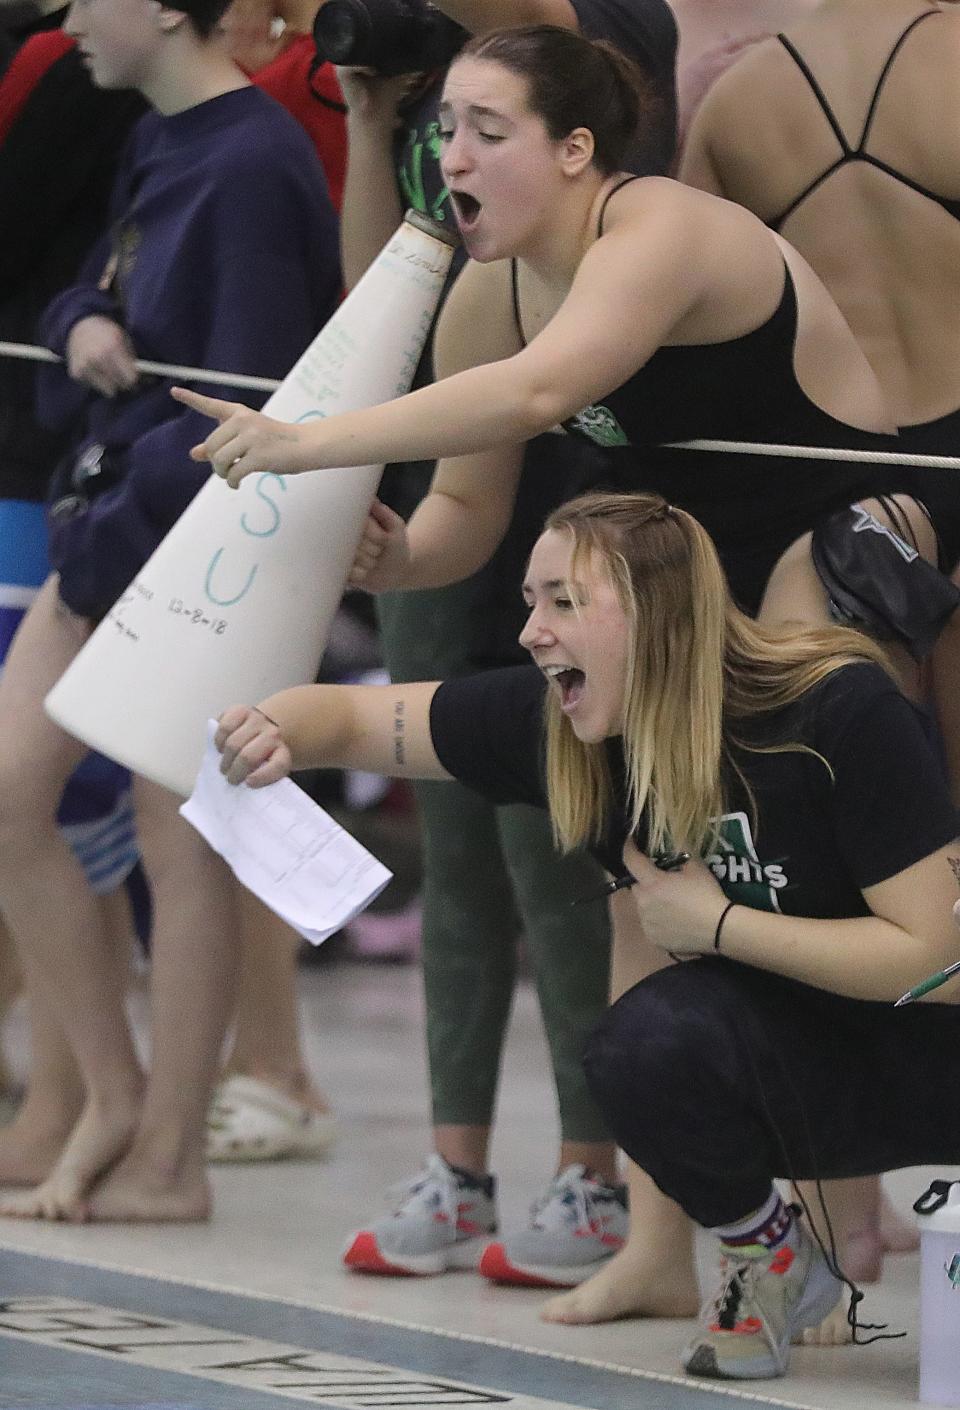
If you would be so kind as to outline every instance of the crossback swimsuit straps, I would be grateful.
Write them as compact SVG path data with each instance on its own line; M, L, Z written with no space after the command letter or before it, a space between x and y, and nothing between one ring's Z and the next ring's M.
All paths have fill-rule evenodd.
M871 166L938 205L954 218L960 220L960 201L945 197L929 189L869 152L866 148L885 82L902 47L913 30L926 19L940 12L930 9L912 20L898 38L881 71L873 92L862 132L856 147L850 145L821 86L801 54L785 35L779 34L777 38L806 80L836 139L840 149L838 158L804 187L781 213L765 223L778 232L785 222L805 200L837 171L846 165L856 162Z
M839 145L840 155L829 167L808 183L780 214L766 223L778 232L787 220L807 198L843 166L856 162L871 166L937 205L954 219L960 220L960 199L951 199L933 191L869 152L867 145L887 77L905 42L916 27L938 11L931 9L918 16L907 25L895 43L877 79L859 141L855 147L850 145L823 90L804 58L784 34L777 35L779 40L806 80ZM947 470L910 470L906 482L926 506L938 531L943 565L951 569L960 561L960 479L957 471ZM925 424L901 427L899 447L907 452L960 456L960 410L954 411Z
M564 430L592 444L576 475L544 476L539 491L539 520L567 498L591 488L655 491L696 516L713 536L736 599L750 613L758 609L769 574L785 549L824 516L858 499L903 488L903 477L896 467L689 451L668 444L702 438L847 448L891 449L889 438L848 427L814 405L798 384L792 363L797 326L797 295L786 263L780 304L763 324L740 337L713 344L663 346L621 386L565 422ZM524 346L518 266L514 260L511 271L516 327ZM613 187L600 211L597 234L601 236L607 203L627 182Z

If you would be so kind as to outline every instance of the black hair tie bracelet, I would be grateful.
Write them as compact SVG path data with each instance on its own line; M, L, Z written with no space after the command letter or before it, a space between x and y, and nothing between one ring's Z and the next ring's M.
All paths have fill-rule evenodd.
M737 903L734 901L729 901L722 912L718 920L715 931L713 942L713 948L715 952L719 952L720 948L722 927L729 912Z

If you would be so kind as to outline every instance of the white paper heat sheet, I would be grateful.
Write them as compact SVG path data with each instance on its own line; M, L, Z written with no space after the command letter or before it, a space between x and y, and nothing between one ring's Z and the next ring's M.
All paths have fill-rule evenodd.
M219 770L220 756L212 744L217 722L209 721L207 744L193 792L179 810L229 866L239 881L312 944L319 944L365 909L392 878L392 873L288 778L261 790L229 784Z

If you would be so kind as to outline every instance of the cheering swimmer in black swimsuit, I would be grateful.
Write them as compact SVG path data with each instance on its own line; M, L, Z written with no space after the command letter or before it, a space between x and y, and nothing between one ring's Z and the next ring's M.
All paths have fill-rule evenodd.
M899 444L907 451L954 456L960 454L960 96L956 80L960 51L960 13L922 0L828 0L787 32L758 47L715 84L693 123L682 170L683 180L744 205L791 242L809 262L836 301L877 374L888 410L900 428ZM960 616L932 654L932 678L955 799L960 804L960 642ZM913 471L915 493L928 505L939 532L941 564L960 583L960 484L951 470Z
M230 404L180 391L179 397L223 423L195 451L234 484L253 471L292 473L329 466L441 456L433 491L411 520L408 541L395 517L376 509L355 574L371 588L436 586L467 575L488 559L510 518L525 440L558 424L598 444L596 463L576 484L549 485L546 510L591 483L658 490L699 516L716 542L736 599L750 612L760 609L769 577L788 547L830 513L873 494L902 488L890 467L710 455L657 448L665 443L702 437L839 446L884 446L888 423L874 375L832 300L797 253L743 209L662 178L625 179L620 162L652 100L649 86L614 50L569 31L545 26L497 33L470 42L448 71L442 108L444 172L471 260L446 306L437 336L438 383L389 404L298 426L285 426ZM918 538L929 525L919 510L911 507Z

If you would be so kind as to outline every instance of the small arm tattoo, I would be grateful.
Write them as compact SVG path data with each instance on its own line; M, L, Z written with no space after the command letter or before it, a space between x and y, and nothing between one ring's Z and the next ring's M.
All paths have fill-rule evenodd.
M403 767L406 763L405 736L405 702L400 699L395 702L393 727L394 737L394 757L397 765Z

